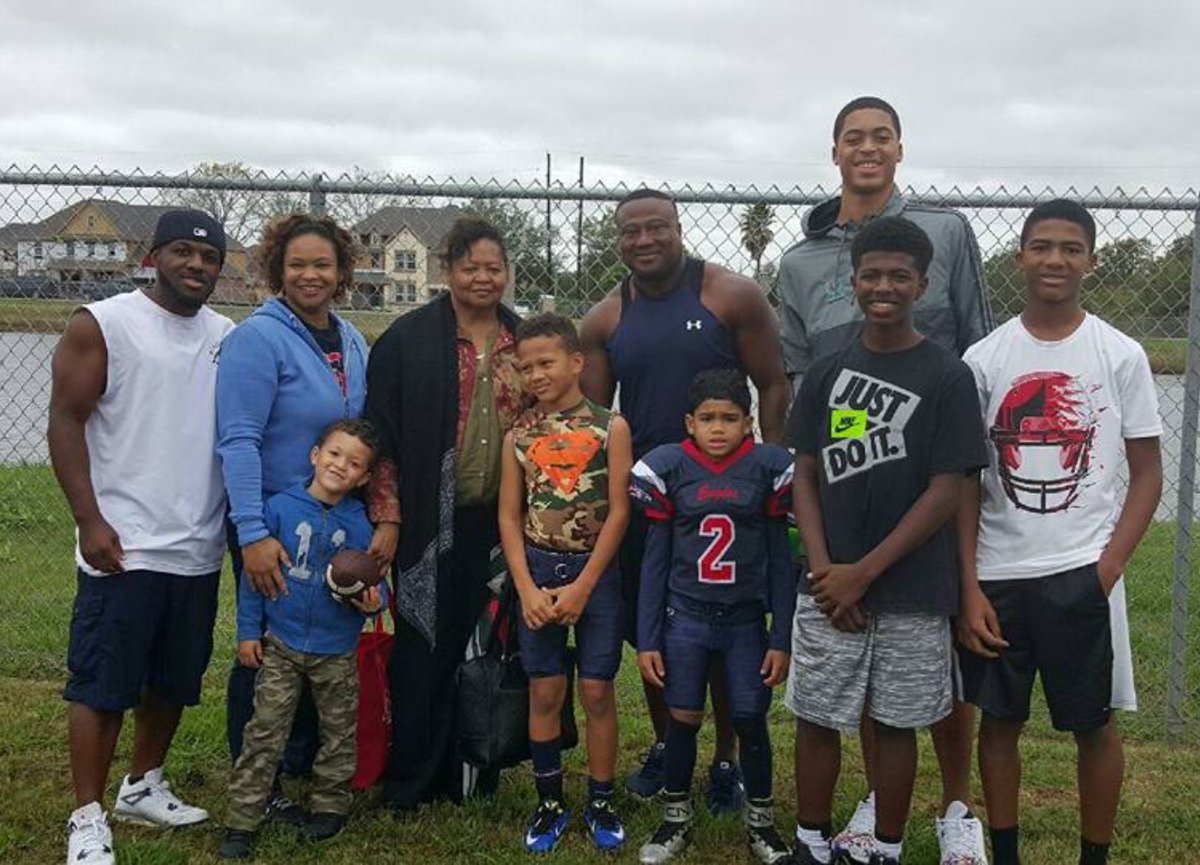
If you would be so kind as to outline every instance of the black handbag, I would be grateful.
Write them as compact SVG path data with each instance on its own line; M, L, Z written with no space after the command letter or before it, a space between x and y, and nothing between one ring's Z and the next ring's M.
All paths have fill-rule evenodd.
M456 672L456 713L459 753L462 760L478 768L508 768L530 758L528 727L529 710L528 679L521 664L516 634L516 616L520 615L516 591L509 578L505 578L498 595L489 601L479 619L465 660ZM573 712L574 670L574 653L569 649L567 693L562 712L561 734L562 748L569 749L578 743L578 732Z
M458 746L462 760L480 768L506 768L529 758L528 717L528 680L521 666L515 632L516 594L510 580L505 579L498 596L487 603L476 627L468 657L459 667L456 674Z

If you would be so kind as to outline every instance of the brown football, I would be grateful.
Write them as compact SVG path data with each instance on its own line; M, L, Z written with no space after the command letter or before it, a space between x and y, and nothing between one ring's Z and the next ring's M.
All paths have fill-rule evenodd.
M336 597L347 600L360 599L369 588L378 584L382 578L379 568L366 552L358 550L342 550L335 554L326 572L326 584Z

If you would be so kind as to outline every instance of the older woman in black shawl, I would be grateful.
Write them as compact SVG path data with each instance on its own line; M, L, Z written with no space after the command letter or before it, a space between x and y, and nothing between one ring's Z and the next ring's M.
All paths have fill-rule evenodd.
M376 472L370 495L372 520L379 525L372 551L392 561L397 611L396 635L389 671L394 735L384 788L385 801L400 812L440 797L460 802L464 794L464 770L456 755L454 675L486 599L490 555L499 542L496 511L502 438L526 403L516 365L514 335L518 318L500 303L509 278L507 254L500 234L482 219L460 218L447 235L443 260L449 292L396 320L375 345L369 359L366 416L378 427L384 440L385 461Z

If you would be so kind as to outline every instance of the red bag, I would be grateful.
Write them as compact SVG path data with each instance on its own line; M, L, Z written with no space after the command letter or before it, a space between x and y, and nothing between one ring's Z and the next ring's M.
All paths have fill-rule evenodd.
M385 631L382 612L376 619L374 630L360 634L357 650L357 661L359 688L356 771L352 783L354 790L365 790L375 785L383 776L387 763L392 731L390 695L387 668L394 636Z

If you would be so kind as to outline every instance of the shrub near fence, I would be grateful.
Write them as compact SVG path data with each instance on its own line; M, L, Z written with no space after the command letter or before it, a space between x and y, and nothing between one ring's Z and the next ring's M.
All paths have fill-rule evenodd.
M0 674L54 679L63 675L67 623L74 589L71 521L47 464L44 434L49 388L49 360L55 339L75 303L144 284L153 276L144 259L154 222L165 207L185 205L207 209L223 221L233 242L215 302L237 319L246 314L257 298L253 248L264 221L299 208L327 212L350 228L361 248L349 313L370 337L382 332L395 315L445 290L433 254L448 224L464 210L481 214L499 225L510 246L515 306L523 312L552 307L578 318L622 276L611 210L626 188L561 184L469 183L250 173L239 167L212 167L182 176L12 169L0 175L0 572ZM1023 215L1035 202L1060 194L1080 198L1092 209L1099 226L1097 270L1085 284L1087 306L1142 342L1152 360L1164 422L1164 494L1156 520L1129 573L1129 598L1142 711L1126 725L1137 735L1200 738L1195 717L1200 680L1200 662L1186 651L1200 620L1187 595L1196 584L1196 419L1200 390L1200 302L1195 279L1197 195L1059 191L940 192L932 189L907 193L924 202L958 207L975 228L994 311L1001 321L1019 311L1023 291L1012 256ZM752 277L773 294L780 255L800 238L803 210L827 196L826 191L689 188L675 188L687 249ZM217 642L225 660L232 646L232 600L225 593ZM223 677L223 662L210 675Z

